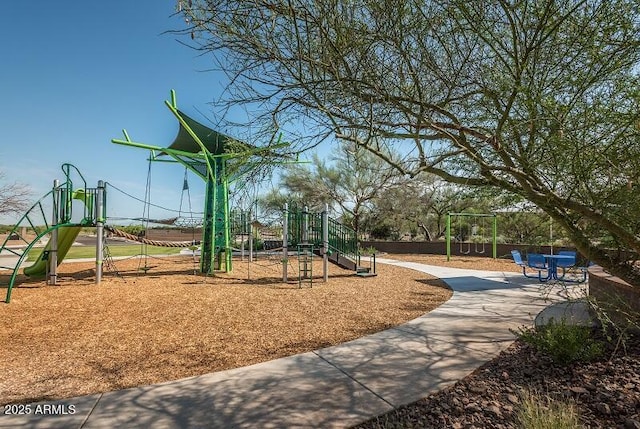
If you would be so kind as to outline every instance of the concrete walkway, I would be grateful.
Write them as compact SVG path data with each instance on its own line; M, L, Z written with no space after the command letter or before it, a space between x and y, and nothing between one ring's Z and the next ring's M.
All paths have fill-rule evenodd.
M434 311L400 326L339 345L254 365L161 384L31 405L28 415L0 415L0 428L174 428L223 428L246 427L274 428L309 427L348 427L407 403L415 401L454 383L494 357L515 339L509 330L524 325L531 326L534 317L550 303L542 296L540 283L518 274L455 269L382 259L378 261L429 273L442 279L455 291L452 298ZM557 286L547 298L557 302L564 299L561 287Z

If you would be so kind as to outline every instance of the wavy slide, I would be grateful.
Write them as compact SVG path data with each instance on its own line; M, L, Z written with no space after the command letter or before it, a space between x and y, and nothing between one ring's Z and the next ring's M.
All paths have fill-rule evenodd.
M58 229L58 265L60 264L73 244L83 226L60 226ZM46 274L47 258L46 256L51 248L51 238L42 251L33 265L24 269L24 274L28 276L42 276Z
M58 255L57 262L58 266L61 263L78 236L82 228L80 225L61 225L56 227L51 228L49 232L56 228L58 229L57 250ZM46 275L46 269L48 258L48 254L51 249L51 238L38 257L33 265L24 269L24 274L28 276L42 276ZM72 199L82 201L91 213L93 205L93 201L90 194L89 196L84 189L78 189L72 192Z

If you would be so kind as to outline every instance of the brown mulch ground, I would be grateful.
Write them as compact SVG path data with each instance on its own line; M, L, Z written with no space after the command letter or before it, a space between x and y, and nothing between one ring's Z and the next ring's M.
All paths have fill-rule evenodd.
M92 264L63 264L61 286L46 287L41 283L28 283L15 290L11 305L1 304L0 357L5 363L0 383L0 404L62 398L163 381L255 363L345 341L398 324L429 311L451 296L439 280L417 272L378 264L379 277L367 279L356 278L332 265L330 284L314 283L313 288L298 289L296 281L284 286L279 280L281 267L272 261L262 261L250 266L236 263L234 273L205 278L193 275L193 264L191 260L150 259L148 276L141 276L137 261L117 262L125 280L108 275L102 285L94 286ZM576 406L582 427L640 429L640 340L629 340L625 354L609 355L595 362L561 367L519 340L493 360L459 382L424 399L362 424L361 428L518 428L517 415L522 389L538 391L544 397L568 401ZM386 258L460 268L520 272L511 260L453 256L450 262L440 255L379 255ZM320 274L320 266L316 265L313 273ZM292 266L291 278L298 276Z
M149 258L150 269L145 276L138 260L115 261L124 278L106 274L102 285L94 285L93 263L65 263L60 266L60 286L45 286L43 282L27 282L14 289L11 304L0 304L0 317L3 327L0 331L0 360L5 363L0 381L0 404L57 399L160 382L257 363L344 342L403 323L430 311L448 299L452 292L439 280L419 272L386 265L378 265L378 277L360 278L331 264L329 282L325 284L316 279L312 287L297 288L297 264L290 268L290 277L296 279L288 284L281 283L281 264L276 260L262 260L250 265L237 262L232 273L206 277L193 274L194 264L189 257ZM318 259L313 268L317 277L322 271Z
M514 263L512 259L495 259L482 257L466 256L452 256L448 262L445 255L409 254L380 254L378 257L402 261L423 263L428 265L443 266L455 268L485 270L490 271L513 272L521 272L522 269Z

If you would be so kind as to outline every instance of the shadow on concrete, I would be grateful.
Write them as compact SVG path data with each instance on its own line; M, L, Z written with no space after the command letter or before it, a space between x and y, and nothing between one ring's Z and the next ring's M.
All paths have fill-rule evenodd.
M562 300L561 292L544 295L535 281L497 273L482 273L487 277L482 278L467 270L436 269L421 264L395 263L442 278L454 291L452 298L433 311L402 325L339 345L268 362L162 384L107 393L92 401L86 400L81 412L68 421L50 419L10 421L10 426L0 415L0 427L65 427L102 428L125 427L200 428L281 427L342 427L354 425L399 406L416 401L459 380L493 358L513 341L512 329L522 325L531 325L535 316L552 301ZM83 398L74 398L63 402L70 403Z
M391 409L389 405L347 377L341 372L312 353L300 355L243 368L186 379L181 381L105 394L83 428L119 427L218 428L243 427L341 427L358 422Z

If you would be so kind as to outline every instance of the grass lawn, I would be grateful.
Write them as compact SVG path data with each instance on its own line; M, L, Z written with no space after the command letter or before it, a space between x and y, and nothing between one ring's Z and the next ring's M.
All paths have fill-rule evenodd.
M144 251L141 245L137 244L126 244L128 245L109 246L110 253L112 257L131 256L143 253ZM95 258L95 246L75 246L70 249L64 259ZM152 255L167 254L171 255L179 253L183 248L169 247L160 247L147 245L146 248L146 254ZM29 254L28 259L30 261L34 261L40 254L43 249L32 249Z

